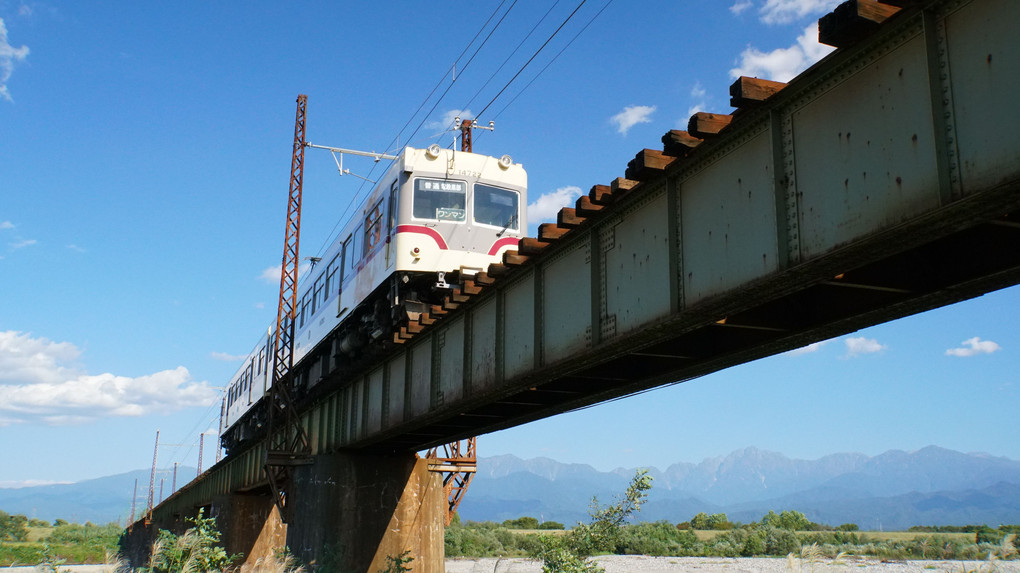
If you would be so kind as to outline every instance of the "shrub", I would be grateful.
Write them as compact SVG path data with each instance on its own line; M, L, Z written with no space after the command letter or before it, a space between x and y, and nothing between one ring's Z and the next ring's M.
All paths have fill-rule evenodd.
M204 518L201 509L197 517L186 519L195 526L186 531L184 535L178 536L166 530L160 530L152 550L149 573L177 573L185 571L197 571L212 572L224 570L237 556L228 556L226 552L219 544L221 533L216 529L215 518Z
M679 530L670 523L665 521L652 523L642 523L628 526L623 528L615 547L615 553L620 554L633 554L657 556L676 556L693 555L695 547L698 543L697 536L690 530Z
M502 525L507 528L514 529L539 529L539 522L537 518L527 516L521 517L514 520L505 520Z
M588 559L591 555L614 548L619 541L622 525L634 512L638 511L647 497L647 492L651 487L652 477L645 471L638 471L625 491L623 497L613 504L602 506L593 498L589 514L592 520L588 523L580 523L567 534L556 537L542 536L543 548L534 555L543 560L543 573L567 573L580 572L591 573L603 571L598 565Z

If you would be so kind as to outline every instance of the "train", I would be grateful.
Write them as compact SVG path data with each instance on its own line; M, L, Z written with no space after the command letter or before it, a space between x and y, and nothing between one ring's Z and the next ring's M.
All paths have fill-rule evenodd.
M296 372L317 346L328 340L334 341L332 353L339 360L354 364L393 345L392 332L442 300L451 287L446 279L454 273L467 277L488 268L489 263L500 262L505 251L516 247L527 228L527 173L508 155L496 157L444 148L434 144L425 149L405 147L357 209L323 256L315 259L311 270L301 274L298 285L299 298L293 323L293 365ZM231 379L223 396L219 428L220 444L228 453L260 436L267 414L266 396L273 381L275 322L266 330Z

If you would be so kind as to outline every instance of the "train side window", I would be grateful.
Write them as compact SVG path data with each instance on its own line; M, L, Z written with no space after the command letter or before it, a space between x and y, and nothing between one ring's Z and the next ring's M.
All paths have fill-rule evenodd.
M364 250L366 254L371 251L373 247L379 243L382 237L382 200L380 199L369 212L365 219L364 226L365 231Z
M326 271L326 279L324 284L322 301L325 302L330 296L331 292L331 288L338 288L339 284L338 280L343 276L337 278L336 274L338 269L342 264L343 259L342 254L343 253L342 248L329 264Z
M414 183L413 214L415 218L457 222L464 222L466 210L466 182L462 181L418 178Z
M392 233L396 227L397 223L398 207L398 201L399 180L394 180L390 187L390 191L388 209L388 221L387 234Z
M357 264L361 258L359 246L359 236L361 232L361 228L360 227L354 231L345 246L345 257L347 264L347 271L353 273L357 269Z
M353 236L349 236L344 242L343 251L343 258L342 262L338 267L341 276L340 281L341 285L346 277L351 276L347 269L351 266L352 251L353 243Z
M308 293L305 293L305 296L301 298L301 307L298 311L298 328L302 328L305 324L305 309L308 305Z
M313 286L312 291L312 295L309 302L311 306L310 310L310 314L314 315L318 306L318 302L322 288L323 279L323 275L320 275L316 280Z
M487 185L476 183L474 187L474 197L473 201L474 221L477 223L499 227L503 229L517 230L519 225L519 193L512 191L498 188Z

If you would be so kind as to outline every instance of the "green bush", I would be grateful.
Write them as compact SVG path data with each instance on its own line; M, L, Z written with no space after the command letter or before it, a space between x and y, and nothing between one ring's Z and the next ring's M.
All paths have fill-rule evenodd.
M186 520L195 526L186 531L184 535L178 536L166 530L160 530L153 546L148 573L178 573L189 571L215 572L225 570L238 556L229 556L223 548L219 545L221 534L216 527L215 518L204 518L201 509L197 517Z
M642 523L626 526L621 531L615 547L615 553L620 554L629 554L659 556L687 556L695 554L695 548L699 545L697 537L691 530L679 530L669 522L660 521L653 523Z
M0 510L0 541L25 541L28 536L28 518L23 515L12 515Z
M115 549L123 530L117 523L111 523L104 526L99 526L89 523L84 525L78 524L70 524L66 523L57 527L46 539L46 543L55 544L97 545Z
M982 543L999 544L1006 535L1005 531L998 529L993 529L986 526L982 526L975 531L976 543L980 544Z
M539 522L537 518L525 516L512 520L507 520L502 523L504 527L512 529L539 529Z

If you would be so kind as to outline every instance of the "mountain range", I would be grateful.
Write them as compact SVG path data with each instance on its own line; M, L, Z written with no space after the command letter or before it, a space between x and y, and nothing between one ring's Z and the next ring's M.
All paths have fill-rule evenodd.
M813 521L833 525L856 523L863 529L904 529L912 525L982 524L1020 523L1020 461L985 454L963 453L931 446L912 452L893 450L873 457L851 453L834 454L815 460L795 460L778 453L751 448L735 451L726 456L706 459L697 464L676 463L663 470L647 468L655 480L647 502L639 515L642 520L686 521L699 512L724 513L733 521L755 521L770 510L799 510ZM604 473L584 464L563 464L547 458L523 460L510 455L480 459L479 471L459 509L463 519L500 521L525 515L572 524L585 518L593 495L604 501L622 493L636 469L618 469Z
M833 525L856 523L863 529L904 529L913 525L1020 524L1020 461L976 453L963 453L933 446L912 452L894 450L872 457L854 453L833 454L816 460L791 459L779 453L747 448L697 463L676 463L663 470L647 467L655 482L638 518L647 521L667 520L674 523L688 520L698 513L726 513L731 521L753 522L769 511L798 510L813 521ZM478 470L459 509L462 520L501 521L526 515L569 524L585 520L593 495L604 503L621 494L637 470L622 468L601 472L588 465L562 463L546 458L521 459L511 455L479 458ZM149 469L75 483L0 490L0 510L51 520L58 518L99 523L125 521L130 512L134 480L138 479L137 511L142 511L148 495ZM179 468L181 484L195 469ZM164 474L164 486L169 496L171 477ZM159 477L154 496L159 497Z

